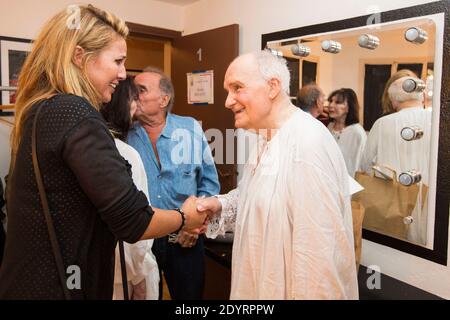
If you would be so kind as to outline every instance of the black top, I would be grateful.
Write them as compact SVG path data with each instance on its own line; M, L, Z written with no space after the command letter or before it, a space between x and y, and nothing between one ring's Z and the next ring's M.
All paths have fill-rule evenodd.
M37 150L39 164L65 267L75 265L81 269L81 288L70 290L73 299L112 299L116 239L133 243L139 240L147 228L153 213L144 194L136 189L131 177L130 165L118 152L113 138L100 114L83 98L72 95L58 95L48 100L38 116L37 129ZM13 173L9 178L11 197L8 201L8 226L4 260L0 270L0 299L64 299L63 292L59 280L33 170L31 151L31 130L36 109L35 105L27 115ZM69 278L71 284L77 283L73 278ZM75 273L70 271L68 277Z

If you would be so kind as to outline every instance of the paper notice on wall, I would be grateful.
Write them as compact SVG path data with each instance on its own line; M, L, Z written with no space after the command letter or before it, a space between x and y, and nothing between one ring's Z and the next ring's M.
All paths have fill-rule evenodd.
M214 104L214 74L213 70L206 71L187 73L188 100L188 104Z

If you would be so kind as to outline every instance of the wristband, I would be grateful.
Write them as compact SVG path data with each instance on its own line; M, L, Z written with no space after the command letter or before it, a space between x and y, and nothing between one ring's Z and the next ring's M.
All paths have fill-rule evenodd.
M181 215L182 221L180 226L174 233L178 234L181 231L185 224L185 215L183 211L179 208L174 208L176 209L172 209L176 211Z

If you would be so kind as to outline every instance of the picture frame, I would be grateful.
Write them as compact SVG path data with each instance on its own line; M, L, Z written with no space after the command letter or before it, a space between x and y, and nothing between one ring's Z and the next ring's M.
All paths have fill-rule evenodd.
M32 41L28 39L17 38L0 36L0 86L5 87L13 87L17 86L17 82L20 71L27 55L31 50L31 45ZM15 92L2 90L0 93L0 105L13 105L15 101ZM0 109L0 113L11 113L9 110L7 111Z

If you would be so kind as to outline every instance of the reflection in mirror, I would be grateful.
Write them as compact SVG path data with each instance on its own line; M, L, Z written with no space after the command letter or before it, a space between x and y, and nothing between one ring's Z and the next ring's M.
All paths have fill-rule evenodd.
M434 20L427 18L419 18L401 22L387 23L376 28L369 26L336 32L268 42L266 47L285 57L291 72L291 99L304 110L308 110L328 127L341 149L349 172L365 189L352 198L365 210L363 228L420 245L427 244L427 223L433 219L428 216L429 163L431 138L433 83L436 32ZM302 106L309 96L318 100L325 97L325 107L315 114Z

